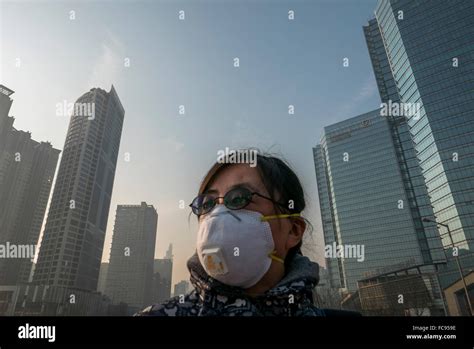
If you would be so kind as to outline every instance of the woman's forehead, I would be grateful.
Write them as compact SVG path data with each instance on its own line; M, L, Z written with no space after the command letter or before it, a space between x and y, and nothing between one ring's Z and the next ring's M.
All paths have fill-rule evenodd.
M235 165L227 166L217 173L215 177L210 183L207 191L217 192L221 194L225 194L229 190L237 186L241 185L260 192L266 192L266 190L259 173L256 167L251 167L247 164L239 164Z

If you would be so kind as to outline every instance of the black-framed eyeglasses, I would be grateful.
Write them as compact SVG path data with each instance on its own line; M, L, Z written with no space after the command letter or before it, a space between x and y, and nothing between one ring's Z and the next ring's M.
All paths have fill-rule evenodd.
M211 211L216 205L219 199L222 198L225 206L232 210L237 210L245 208L252 200L253 194L271 201L276 204L286 209L288 209L285 205L276 201L257 192L253 192L244 187L237 187L227 192L223 197L219 197L212 194L203 194L196 197L189 206L192 208L193 213L199 216L203 215Z

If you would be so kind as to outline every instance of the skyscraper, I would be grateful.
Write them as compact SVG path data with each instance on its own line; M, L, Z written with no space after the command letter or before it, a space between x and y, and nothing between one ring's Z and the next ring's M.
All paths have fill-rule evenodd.
M74 105L74 112L71 118L53 194L33 281L38 284L59 286L91 291L96 291L107 223L124 116L124 109L113 86L109 92L95 87L80 97Z
M153 287L153 273L156 233L158 216L154 207L143 202L139 205L118 205L117 210L109 264L106 281L105 294L110 297L114 304L127 303L133 312L151 303Z
M416 214L410 201L418 199L407 184L403 167L407 170L405 163L401 161L399 150L403 148L392 136L399 129L380 114L380 110L376 110L326 127L319 146L314 147L314 158L315 162L324 236L328 254L326 259L331 286L353 292L358 288L357 282L367 276L392 270L430 264L442 257L434 252L440 247L440 241L435 239L437 232L433 229L429 231L423 229L420 216ZM338 248L348 248L343 255L336 256ZM398 121L403 125L403 119ZM354 254L349 256L348 251Z
M11 258L0 257L0 285L14 285L28 282L34 256L39 237L60 151L54 148L47 142L37 142L31 138L31 133L13 128L14 118L8 116L12 102L11 95L15 92L0 84L0 244L4 248L11 246L19 250L29 250L34 255Z
M453 247L446 229L440 229L444 246L451 252L454 246L458 251L461 263L467 269L474 268L474 148L474 44L471 40L474 35L474 3L470 1L436 1L382 0L376 6L375 17L364 29L373 66L382 101L386 103L390 101L418 104L420 114L407 116L409 133L428 193L433 212L422 212L424 216L448 225L452 233ZM448 268L442 278L443 284L447 285L459 279L459 273L454 269ZM451 262L453 253L446 253Z
M356 140L353 135L361 132L357 125L367 114L327 127L321 142L314 150L325 242L346 243L353 240L354 235L365 234L376 226L378 230L363 238L366 242L366 256L370 258L370 241L378 239L379 249L386 248L386 263L390 260L414 266L421 265L442 288L460 278L459 271L452 267L453 255L458 254L466 270L473 267L474 189L474 98L472 92L474 85L474 46L470 39L474 31L474 5L468 2L458 1L447 2L435 1L380 0L375 11L375 17L363 28L382 103L380 110L372 115L374 124L384 124L385 129ZM332 286L355 290L353 277L363 270L347 266L346 258L329 259L327 259ZM362 284L365 291L375 281L379 291L384 288L384 281L397 279L397 273L388 275L379 266L377 271L358 280L359 290ZM396 192L401 193L398 206L391 216L383 215L384 207L388 208ZM340 151L365 167L357 169L348 163L342 166L338 158ZM399 183L381 177L382 169L393 165L392 177ZM450 227L452 238L433 223L429 219ZM344 176L350 175L353 187L345 187ZM363 187L366 176L370 176L371 187ZM363 120L361 125L368 129L373 121ZM378 206L364 213L364 209L377 202ZM354 195L361 187L365 189L363 194ZM394 228L392 235L384 235ZM406 215L400 215L402 206ZM420 280L427 284L423 274ZM374 264L384 264L382 259ZM431 285L427 290L438 288ZM379 136L385 138L381 144Z

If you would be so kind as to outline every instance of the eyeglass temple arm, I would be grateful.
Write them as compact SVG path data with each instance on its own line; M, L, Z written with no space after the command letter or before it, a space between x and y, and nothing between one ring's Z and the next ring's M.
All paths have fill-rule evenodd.
M270 198L258 193L259 192L254 192L251 194L254 194L270 201L271 201L276 204L286 209L291 210L290 208L289 208L284 204L274 200L271 198Z

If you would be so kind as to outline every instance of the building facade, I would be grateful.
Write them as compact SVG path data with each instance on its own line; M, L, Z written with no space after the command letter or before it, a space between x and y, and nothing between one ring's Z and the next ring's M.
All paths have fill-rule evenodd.
M105 263L101 263L99 276L97 288L97 291L101 293L105 293L105 289L107 278L109 263L107 262Z
M352 292L357 290L359 280L375 274L398 268L401 264L408 266L429 265L443 257L434 253L440 246L440 239L428 239L413 201L417 199L407 184L400 152L402 148L392 136L398 129L388 119L380 115L380 109L341 122L325 127L321 142L314 150L314 156L324 236L326 247L325 251L330 286ZM436 230L430 231L435 238Z
M30 132L18 130L13 127L14 119L8 115L12 104L11 95L15 92L0 84L0 253L12 249L30 251L29 255L15 253L15 258L11 253L7 256L0 256L0 285L15 285L28 282L32 266L32 260L35 255L55 172L60 151L56 149L48 142L38 142L32 139Z
M459 272L454 265L454 256L459 256L464 270L472 270L474 263L472 250L474 222L474 99L474 45L471 39L474 32L474 4L460 0L450 2L434 1L380 0L375 10L375 16L363 29L382 103L379 110L326 127L321 142L314 151L323 229L326 243L344 244L366 240L367 267L348 262L345 258L327 258L331 286L353 291L357 288L354 280L360 278L359 286L376 280L380 286L394 270L416 270L418 280L424 280L431 300L440 296L439 291L460 278ZM381 253L385 248L385 255L374 261L371 255ZM345 163L340 161L341 152L351 159ZM397 199L397 210L391 208L393 199ZM368 131L373 125L378 125L379 130ZM438 224L448 225L451 234L443 227ZM377 289L372 284L364 291ZM371 301L364 293L364 302Z
M154 272L153 281L154 285L153 292L153 303L159 303L163 302L167 300L171 297L172 274L173 262L172 255L167 254L164 259L155 259L154 264Z
M375 17L364 29L373 66L382 101L417 105L419 112L415 115L406 115L408 129L428 194L429 204L433 212L422 210L424 216L450 226L452 241L444 228L439 231L445 249L454 249L459 254L463 267L468 270L474 268L474 134L474 93L474 44L472 40L474 33L474 4L469 1L439 1L381 0L375 10ZM448 263L440 278L443 286L454 282L459 276L455 268L451 268L453 256L447 252Z
M139 205L117 205L116 217L110 257L105 288L105 294L112 299L113 304L125 303L132 309L136 311L152 302L153 284L153 273L157 222L158 216L154 207L143 202Z
M174 285L174 297L177 297L186 295L189 291L189 282L185 280L183 280Z
M54 285L96 292L107 223L124 116L124 110L113 85L109 92L95 87L80 97L74 104L74 112L71 118L45 227L33 281L42 285Z

